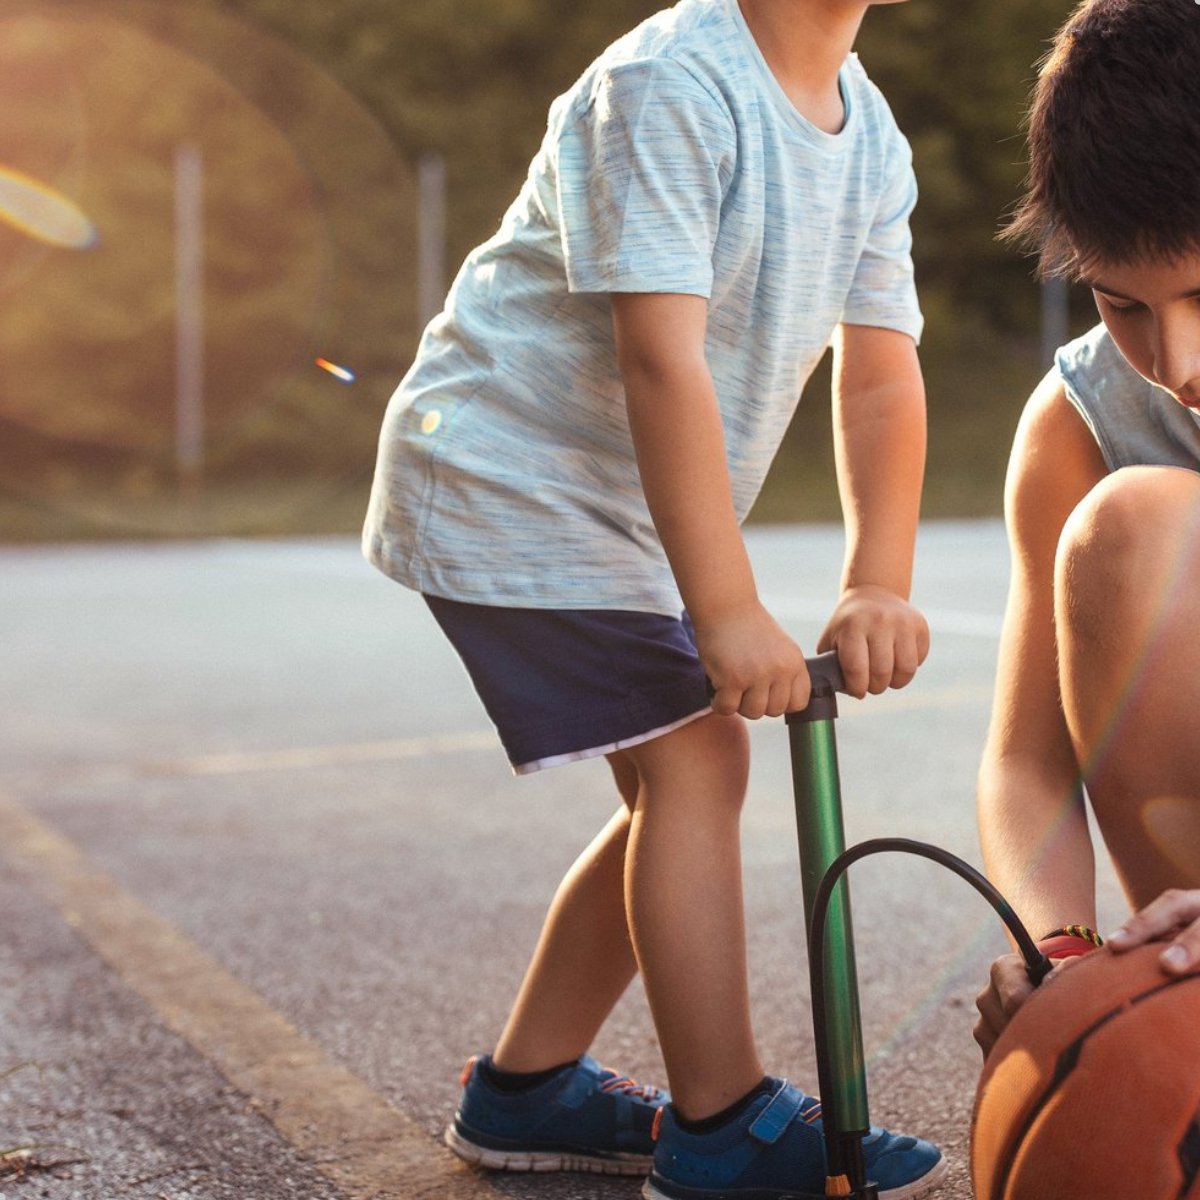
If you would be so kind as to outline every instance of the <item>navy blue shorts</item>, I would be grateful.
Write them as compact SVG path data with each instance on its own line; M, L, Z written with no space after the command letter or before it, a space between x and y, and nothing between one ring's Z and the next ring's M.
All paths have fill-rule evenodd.
M690 619L620 610L537 609L484 606L425 596L432 613L462 659L517 774L524 774L565 762L602 755L656 737L711 711L704 672L697 654Z

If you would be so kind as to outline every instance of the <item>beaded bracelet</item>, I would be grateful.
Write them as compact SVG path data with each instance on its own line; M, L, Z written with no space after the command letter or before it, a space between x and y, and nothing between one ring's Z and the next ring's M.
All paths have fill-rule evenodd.
M1059 960L1076 957L1082 957L1103 945L1103 938L1089 927L1079 924L1072 924L1051 931L1038 941L1037 946L1046 957L1052 960Z

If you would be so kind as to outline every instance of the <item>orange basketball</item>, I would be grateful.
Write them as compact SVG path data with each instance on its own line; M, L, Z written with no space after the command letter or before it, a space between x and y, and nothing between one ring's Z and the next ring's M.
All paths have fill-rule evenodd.
M1090 954L1043 985L1023 1006L995 1044L979 1081L971 1132L971 1168L976 1200L1200 1200L1200 973L1178 978L1165 975L1158 962L1161 943L1117 955L1103 949Z

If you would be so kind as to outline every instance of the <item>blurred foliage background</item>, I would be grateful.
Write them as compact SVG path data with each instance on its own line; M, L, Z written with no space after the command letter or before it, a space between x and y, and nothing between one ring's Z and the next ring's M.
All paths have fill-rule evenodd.
M447 270L495 229L541 139L548 105L607 43L662 5L646 0L182 0L0 0L0 168L82 207L98 229L97 243L83 249L51 245L27 224L0 220L0 539L212 533L261 534L354 530L362 519L379 418L417 343L415 163L426 154L443 158L447 177ZM916 0L869 11L857 49L913 144L922 198L914 220L918 279L928 323L922 350L930 398L930 455L925 510L930 517L998 514L1006 453L1023 399L1048 365L1041 345L1040 294L1027 263L996 243L994 233L1016 197L1024 167L1019 125L1035 62L1072 5L1068 0ZM175 160L186 145L203 160L205 444L203 477L182 487L176 467ZM755 514L761 520L835 517L826 373L823 369L810 385ZM1088 296L1071 296L1072 332L1093 322ZM355 371L350 385L315 367L319 356Z

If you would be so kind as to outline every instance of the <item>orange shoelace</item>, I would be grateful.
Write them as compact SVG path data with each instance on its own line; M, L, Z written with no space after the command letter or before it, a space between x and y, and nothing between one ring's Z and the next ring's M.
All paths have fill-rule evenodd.
M651 1085L644 1085L607 1067L602 1067L602 1081L600 1090L607 1094L620 1093L653 1103L663 1095L661 1090Z

